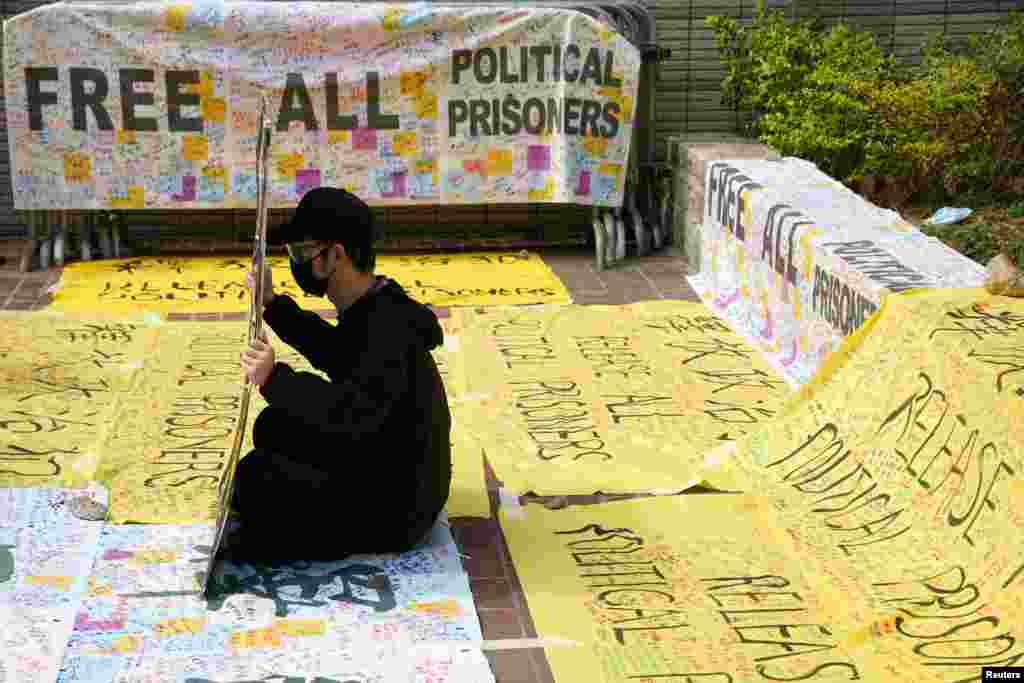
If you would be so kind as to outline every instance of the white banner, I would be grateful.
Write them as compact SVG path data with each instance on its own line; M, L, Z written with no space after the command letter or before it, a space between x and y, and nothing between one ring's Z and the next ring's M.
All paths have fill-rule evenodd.
M344 187L376 205L545 202L621 206L641 61L640 52L614 30L575 10L450 6L431 4L222 2L51 4L4 22L4 77L16 209L255 208L257 119L259 97L268 96L274 128L269 205L291 208L307 190L323 185Z
M981 286L985 276L984 268L935 239L925 235L892 211L878 208L816 168L811 162L789 158L779 162L755 160L721 160L707 164L701 234L701 273L690 280L708 305L760 348L795 384L805 383L845 337L859 328L878 308L884 295L916 288Z

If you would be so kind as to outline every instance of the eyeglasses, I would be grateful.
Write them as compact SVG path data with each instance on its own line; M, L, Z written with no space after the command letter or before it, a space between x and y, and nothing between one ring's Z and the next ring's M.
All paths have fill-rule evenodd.
M290 243L285 246L291 260L297 264L303 264L314 260L328 250L331 245L328 245L316 250L318 243L304 242L306 243Z

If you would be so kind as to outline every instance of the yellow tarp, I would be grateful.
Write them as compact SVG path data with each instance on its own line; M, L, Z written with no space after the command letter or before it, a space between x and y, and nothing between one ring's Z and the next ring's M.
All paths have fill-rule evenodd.
M816 591L813 579L782 534L773 525L766 501L727 493L632 500L554 511L532 504L517 514L501 513L501 522L539 639L569 643L544 650L557 683L659 683L663 681L722 683L765 681L932 681L920 667L921 677L904 672L897 678L884 660L854 648L858 636L828 615L831 598Z
M130 313L144 311L156 313L243 312L248 308L248 293L243 283L250 259L238 257L154 258L109 261L76 262L67 266L49 309L55 311ZM446 254L445 255L377 256L376 272L390 277L400 283L412 297L424 303L439 306L517 304L569 303L570 296L563 284L537 254L524 252ZM329 308L331 304L321 297L308 297L296 286L285 257L269 257L276 291L289 294L303 306Z
M433 352L444 382L452 418L452 482L447 510L450 517L478 517L487 518L491 516L484 466L484 448L473 433L471 425L466 423L465 398L465 379L464 356L460 351L461 328L459 320L456 316L441 318L445 336L445 345Z
M114 322L50 314L0 315L0 486L83 486L97 480L111 491L110 519L114 522L182 523L215 518L217 494L234 441L242 392L239 355L245 343L245 322L166 323ZM480 448L472 439L455 432L453 454L454 481L448 510L451 516L489 516ZM268 330L278 358L301 370L314 372L308 363ZM267 402L253 392L242 455L252 449L252 423Z
M515 492L560 495L683 489L705 479L715 484L703 462L706 452L769 424L791 391L782 378L760 359L760 355L697 302L659 301L622 306L571 306L453 310L462 319L461 351L467 372L466 419L503 484Z

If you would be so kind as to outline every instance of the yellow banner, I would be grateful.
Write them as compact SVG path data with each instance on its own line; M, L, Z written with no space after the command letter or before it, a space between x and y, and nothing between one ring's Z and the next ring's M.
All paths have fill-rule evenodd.
M905 660L890 661L853 646L863 640L827 614L832 597L817 591L811 575L781 533L772 526L770 510L763 499L725 494L640 499L552 511L531 504L517 514L501 513L501 523L539 638L567 643L544 650L556 682L629 683L639 682L750 683L757 681L932 681L943 680L921 665L901 670Z
M963 680L968 667L1024 663L1020 626L1024 584L1024 399L1024 301L991 296L982 290L929 290L887 297L879 313L841 347L838 353L771 426L709 458L722 464L715 483L762 493L773 500L778 525L805 556L821 592L838 597L828 604L833 617L861 628L889 629L891 637L867 640L862 646L924 666L950 680Z
M721 453L722 467L714 482L756 491L784 500L782 518L800 542L819 549L821 557L849 564L848 573L877 576L898 553L900 561L928 563L934 548L960 566L977 568L983 576L971 577L977 585L1003 586L1021 564L1024 463L1024 300L991 296L982 290L933 290L888 297L879 313L851 339L769 428L735 445L733 453Z
M241 312L247 310L249 296L243 281L250 266L248 258L229 257L169 258L162 257L107 261L77 262L67 266L49 309L56 311L126 313L152 312L159 313ZM398 281L412 297L423 303L439 306L568 303L571 297L563 284L538 255L525 252L503 252L410 256L378 255L376 272ZM331 308L326 298L306 296L295 284L286 257L277 256L266 259L272 266L275 291L290 295L305 308Z
M239 357L246 335L244 322L165 323L115 322L45 313L0 315L0 486L84 486L94 480L108 486L111 494L110 522L181 523L213 519L220 486L235 438L242 391ZM481 448L472 438L454 430L453 479L449 516L489 516ZM277 359L303 371L319 373L267 328ZM252 425L266 403L256 390L252 396L242 456L252 451Z
M501 308L460 310L464 328L460 341L467 369L467 410L472 432L485 446L487 456L505 486L517 492L560 495L684 489L706 478L705 453L771 423L773 416L790 393L788 386L745 342L697 302L661 301L621 306L572 306L526 309Z
M142 379L143 360L154 350L155 330L142 321L115 321L98 317L85 320L61 315L0 313L0 486L37 487L81 487L93 478L100 457L99 444L114 421L119 397L132 390Z
M110 488L110 521L117 523L186 523L217 518L218 491L228 471L241 411L242 389L239 356L246 340L246 324L238 322L170 323L159 327L159 343L146 367L145 378L134 390L120 397L120 409L115 413L114 422L102 444L97 480ZM250 421L257 413L255 402L250 409Z

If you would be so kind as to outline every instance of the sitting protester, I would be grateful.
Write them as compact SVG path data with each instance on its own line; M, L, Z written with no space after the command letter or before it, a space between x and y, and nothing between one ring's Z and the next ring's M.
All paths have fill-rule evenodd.
M241 459L237 470L234 506L241 520L239 534L225 550L233 559L270 563L297 560L338 560L352 554L401 552L412 548L428 534L448 500L451 476L450 441L451 416L442 380L430 351L443 343L443 331L433 311L410 298L398 283L373 273L375 264L373 215L365 203L342 189L320 188L308 192L299 203L293 220L268 235L269 244L286 244L293 276L305 294L327 297L339 311L336 325L301 307L289 296L274 293L269 265L264 270L263 314L266 325L330 379L279 363L265 337L255 342L242 356L242 370L270 405L256 419L253 432L254 450ZM246 286L254 288L254 274L249 273Z

